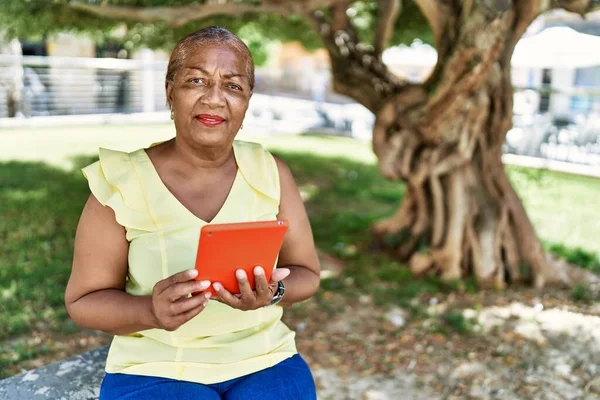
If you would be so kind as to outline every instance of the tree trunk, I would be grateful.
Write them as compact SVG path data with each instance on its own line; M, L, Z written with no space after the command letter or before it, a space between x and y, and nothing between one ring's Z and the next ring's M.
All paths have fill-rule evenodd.
M444 6L436 24L438 44L438 64L429 80L423 86L388 80L385 68L354 44L351 27L342 23L335 38L325 42L331 56L336 90L353 97L376 113L376 121L373 134L373 148L379 160L381 173L389 179L406 181L408 187L407 194L397 212L390 218L374 225L374 232L379 236L395 236L396 240L385 240L397 244L393 249L399 258L408 260L414 274L436 273L445 279L458 279L473 274L481 285L502 288L508 283L527 281L539 288L547 284L571 284L574 280L595 279L592 275L580 274L548 258L522 205L507 177L501 158L505 137L512 124L512 91L510 61L514 46L530 21L524 22L522 13L537 11L526 5L518 7L512 6L510 1L494 1L465 2L465 6ZM436 10L428 9L433 17Z
M378 115L374 148L380 160L381 171L388 178L405 180L408 184L407 194L399 210L392 218L375 225L375 232L381 235L400 235L397 253L402 258L407 258L412 271L417 275L434 271L446 279L458 279L472 273L481 284L503 287L507 281L516 282L524 278L522 266L530 266L535 286L539 287L554 280L555 276L523 208L508 180L501 161L503 140L511 121L512 92L508 69L496 68L480 77L486 81L478 85L478 91L471 91L469 87L454 87L449 98L437 107L431 107L430 100L420 104L402 100L407 96L415 97L412 93L402 92L384 106ZM420 116L422 125L427 131L425 140L410 118L416 115ZM403 104L410 104L410 112Z

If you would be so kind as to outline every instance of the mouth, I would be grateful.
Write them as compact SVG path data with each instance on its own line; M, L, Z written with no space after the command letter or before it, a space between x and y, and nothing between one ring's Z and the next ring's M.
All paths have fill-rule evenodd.
M196 119L203 124L207 126L217 126L225 122L225 119L217 115L204 114L200 114L196 116Z

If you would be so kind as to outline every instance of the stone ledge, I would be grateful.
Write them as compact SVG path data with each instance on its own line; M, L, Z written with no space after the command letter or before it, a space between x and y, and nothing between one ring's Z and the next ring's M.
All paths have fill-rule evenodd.
M59 362L12 377L0 381L0 400L33 400L42 399L65 400L87 400L98 399L100 386L104 373L105 362L108 350L108 345L70 359Z

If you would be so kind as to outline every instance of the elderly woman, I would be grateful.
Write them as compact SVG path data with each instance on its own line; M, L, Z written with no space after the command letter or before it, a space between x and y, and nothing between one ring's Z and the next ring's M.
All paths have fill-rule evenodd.
M283 161L273 156L257 144L233 140L242 125L254 86L254 66L249 50L239 38L223 28L210 27L191 34L178 43L171 54L166 77L166 92L176 130L175 139L129 153L100 149L100 160L83 170L92 192L83 210L76 235L73 268L65 296L66 307L73 320L83 327L101 330L115 335L106 362L106 374L100 392L100 399L316 399L314 382L308 366L297 352L293 333L281 321L283 307L312 297L319 285L319 265L306 212L291 172ZM267 282L262 267L255 268L256 289L252 290L243 269L235 272L241 288L241 295L230 294L218 282L196 281L194 266L198 236L201 226L212 223L245 222L286 218L290 223L271 281ZM218 295L212 299L207 289L212 285ZM281 299L281 282L286 286Z

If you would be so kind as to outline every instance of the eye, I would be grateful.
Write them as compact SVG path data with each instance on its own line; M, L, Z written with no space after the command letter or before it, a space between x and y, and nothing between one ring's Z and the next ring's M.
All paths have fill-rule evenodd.
M205 81L201 78L193 78L188 81L196 84L203 84L204 82Z
M233 83L231 83L227 85L228 87L233 89L236 90L242 90L241 86L238 85Z

